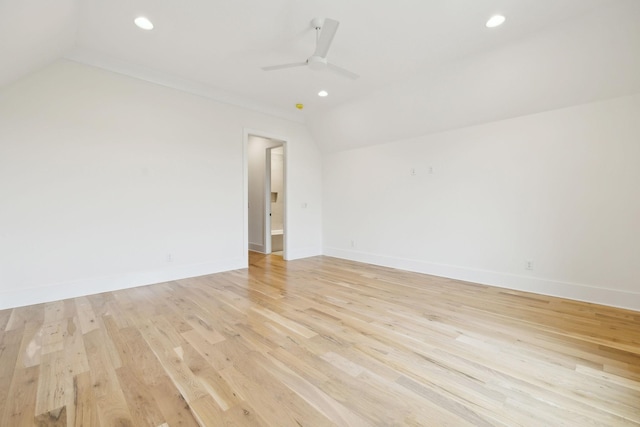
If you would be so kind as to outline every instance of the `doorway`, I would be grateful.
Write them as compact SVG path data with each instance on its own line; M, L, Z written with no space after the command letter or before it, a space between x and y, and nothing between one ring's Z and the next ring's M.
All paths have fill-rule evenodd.
M283 139L245 131L246 199L246 252L248 258L248 251L258 252L264 254L276 253L286 259L287 255L286 186L286 143Z

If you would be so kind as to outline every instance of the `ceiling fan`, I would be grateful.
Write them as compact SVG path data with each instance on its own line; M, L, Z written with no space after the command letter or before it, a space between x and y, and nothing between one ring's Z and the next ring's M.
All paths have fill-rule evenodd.
M292 63L265 67L261 67L265 71L271 71L296 67L307 66L314 70L319 70L328 69L338 74L351 79L358 79L358 75L350 71L332 64L327 61L327 56L328 52L338 28L339 22L335 20L327 18L316 18L311 21L311 27L316 30L316 49L312 56L303 62Z

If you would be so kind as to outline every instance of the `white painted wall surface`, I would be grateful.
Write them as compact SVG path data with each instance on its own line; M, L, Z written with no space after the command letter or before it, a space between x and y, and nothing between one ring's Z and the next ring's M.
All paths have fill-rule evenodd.
M607 304L640 310L640 94L476 126L458 130L326 155L323 162L324 254L448 277ZM533 260L533 270L525 270L526 260Z
M290 259L321 253L321 169L317 147L303 125L276 118L69 61L59 61L2 89L0 93L0 309L245 267L247 263L244 247L244 185L243 129L250 128L287 137L291 184L288 189L293 208L287 213L291 230Z

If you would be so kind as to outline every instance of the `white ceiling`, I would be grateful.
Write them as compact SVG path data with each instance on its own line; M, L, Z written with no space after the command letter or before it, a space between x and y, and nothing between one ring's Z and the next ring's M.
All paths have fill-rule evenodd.
M191 0L187 2L157 0L0 0L0 87L56 59L65 57L307 123L322 148L327 151L381 142L575 104L640 91L640 0ZM314 51L315 33L309 26L310 19L320 16L341 21L329 55L329 61L360 74L356 82L325 71L295 68L265 73L260 67L304 60ZM149 17L156 26L150 33L134 27L133 19L140 14ZM487 29L483 23L496 12L507 16L507 22L500 28ZM330 92L327 98L319 98L316 94L321 88ZM295 110L295 103L305 103L304 111Z

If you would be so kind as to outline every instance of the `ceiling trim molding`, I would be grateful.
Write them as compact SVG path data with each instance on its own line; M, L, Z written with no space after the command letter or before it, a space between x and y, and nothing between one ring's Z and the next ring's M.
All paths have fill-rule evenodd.
M257 103L253 101L211 86L157 71L121 60L81 47L75 47L64 55L65 59L124 75L145 81L196 95L213 100L217 102L245 109L298 123L305 124L304 118L298 111L291 112Z

